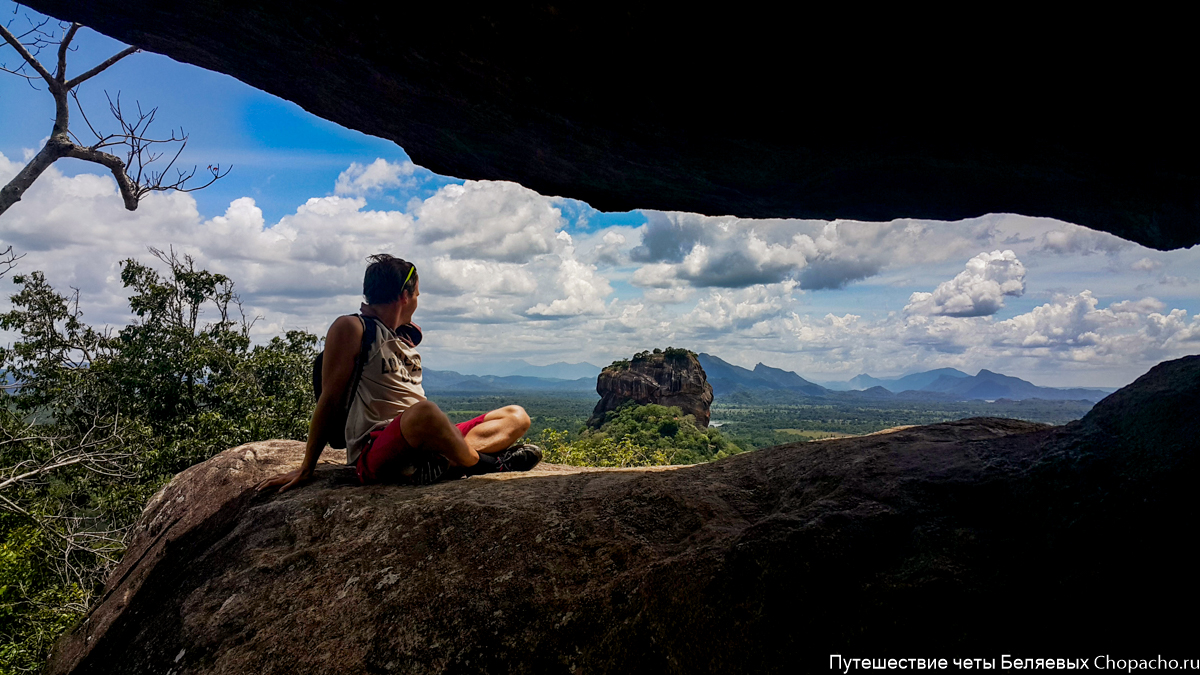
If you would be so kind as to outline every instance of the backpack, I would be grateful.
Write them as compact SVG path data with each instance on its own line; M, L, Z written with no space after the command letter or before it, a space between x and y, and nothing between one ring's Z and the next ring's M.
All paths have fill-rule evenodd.
M358 318L363 324L364 329L359 352L356 358L354 372L347 390L343 395L339 405L333 412L326 425L326 440L330 446L336 449L346 449L345 427L349 411L353 403L366 361L377 336L376 318L359 314ZM323 351L315 357L312 368L312 380L315 400L319 400L322 389L322 379Z

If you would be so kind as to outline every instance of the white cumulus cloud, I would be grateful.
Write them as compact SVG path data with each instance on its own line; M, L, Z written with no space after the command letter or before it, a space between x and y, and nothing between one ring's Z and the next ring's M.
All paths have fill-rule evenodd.
M1073 225L1065 225L1059 228L1043 233L1040 244L1039 250L1061 254L1080 254L1084 255L1099 254L1114 254L1131 246L1130 242L1110 234Z
M1131 264L1131 269L1139 271L1152 272L1156 271L1164 266L1161 262L1153 260L1148 257L1144 257Z
M339 175L336 181L334 191L337 196L363 196L414 184L413 177L416 167L411 161L392 163L378 157L374 162L366 165L355 162Z
M664 288L685 284L696 287L742 288L760 284L775 284L789 279L797 281L802 290L836 289L877 274L889 266L943 260L962 251L974 238L968 228L939 227L939 246L927 246L930 226L900 220L887 223L863 223L846 221L756 220L706 217L696 214L649 212L641 233L642 243L630 250L630 261L644 263L631 280L637 286Z
M918 292L912 294L905 311L912 314L939 315L959 317L991 316L1004 306L1004 296L1021 296L1025 289L1025 268L1011 250L980 253L967 262L966 269L951 280L941 283L932 293Z
M605 308L604 299L613 292L606 278L596 273L596 267L579 261L571 257L563 257L554 280L563 295L548 303L540 302L528 310L529 315L543 317L577 316L584 314L602 314Z
M249 313L266 317L255 326L255 340L297 327L323 334L333 317L358 309L366 256L383 251L417 262L423 294L417 320L426 330L425 353L433 369L498 358L604 363L653 346L679 345L750 365L759 361L806 375L871 373L879 376L946 366L972 371L984 366L1054 386L1054 374L1071 372L1102 385L1117 373L1130 379L1160 360L1200 351L1200 322L1192 305L1198 284L1189 277L1199 251L1113 253L1103 271L1082 254L1121 249L1062 222L1001 216L960 223L755 220L646 212L647 223L602 227L603 217L586 224L568 200L544 197L512 183L476 181L447 185L403 208L372 208L366 201L409 180L405 165L377 161L348 167L330 195L303 200L285 217L270 220L249 196L234 200L217 216L200 215L191 194L151 194L134 213L124 211L112 177L99 172L68 177L51 166L20 202L0 218L0 244L25 254L16 271L43 270L56 289L78 286L89 323L117 325L129 320L126 289L120 283L120 261L132 257L160 268L146 246L192 255L199 266L233 278ZM1053 291L1052 300L1003 322L993 315L1010 296ZM0 155L0 181L21 167ZM831 291L876 275L883 277L849 292ZM1136 297L1125 294L1139 281L1148 289Z
M473 258L518 263L527 262L535 256L552 252L555 248L556 234L567 224L560 211L549 199L514 183L485 181L466 181L463 185L453 184L442 187L436 194L418 205L411 213L419 223L416 240L454 258Z
M791 294L798 284L793 279L769 286L761 284L745 288L712 290L708 296L701 298L693 309L675 321L674 325L701 333L750 328L767 319L777 316L792 299Z

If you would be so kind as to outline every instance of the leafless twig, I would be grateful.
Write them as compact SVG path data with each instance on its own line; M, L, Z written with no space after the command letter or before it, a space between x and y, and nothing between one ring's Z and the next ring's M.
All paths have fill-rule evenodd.
M69 448L53 450L49 456L40 460L31 458L0 470L8 476L0 481L0 491L25 483L34 482L42 477L69 466L79 465L89 471L111 477L133 477L133 473L125 464L133 457L131 453L111 448L119 447L122 440L118 432L119 417L107 422L93 420L92 426ZM18 438L3 439L0 443L7 445L18 443L43 445L55 449L65 437L48 435L25 435ZM35 425L30 425L23 431L27 434Z
M4 276L16 266L18 260L22 258L26 254L17 255L10 244L6 249L0 252L0 277Z
M53 553L49 560L61 578L73 580L85 592L94 587L117 561L130 528L113 528L102 518L39 512L31 507L22 506L15 493L18 489L42 487L54 475L71 467L76 467L107 478L134 478L133 454L125 449L126 441L121 432L121 419L119 410L110 417L94 411L82 433L63 435L49 432L48 428L29 423L0 441L0 446L26 446L30 456L12 466L0 470L0 509L23 516L36 526ZM6 449L6 455L17 454Z
M35 82L39 79L45 83L55 101L56 113L51 137L37 154L0 192L0 215L19 201L36 179L58 159L69 157L99 164L109 169L116 181L126 209L135 210L140 200L152 192L169 190L189 192L206 188L229 173L232 167L209 165L201 175L208 177L200 183L188 185L199 173L197 165L186 171L174 167L189 139L182 129L166 138L152 138L147 130L157 114L157 107L145 112L138 103L136 117L122 109L119 93L115 101L109 96L109 109L121 130L110 134L101 133L87 117L78 101L78 87L139 49L128 47L74 78L67 79L67 57L81 24L61 24L62 38L45 29L48 20L40 23L30 21L31 27L19 36L0 24L0 37L22 57L19 66L0 65L0 70L22 77L36 88ZM69 127L70 107L67 98L72 98L97 142L85 145ZM57 45L55 73L51 73L38 59L41 51ZM170 143L176 146L166 166L160 171L149 166L167 155L167 151L157 149ZM125 146L124 158L103 150L114 146Z

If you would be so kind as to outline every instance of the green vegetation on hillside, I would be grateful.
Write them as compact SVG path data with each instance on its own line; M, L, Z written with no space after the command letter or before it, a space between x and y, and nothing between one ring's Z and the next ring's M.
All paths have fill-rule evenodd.
M519 405L525 408L531 419L530 437L537 436L545 428L567 430L576 435L590 415L600 397L593 392L518 392L491 393L475 395L445 394L430 395L430 400L435 403L456 423L466 421L492 410L508 405Z
M122 262L122 281L131 292L130 307L137 319L118 331L85 325L77 298L58 294L38 271L12 278L19 290L12 298L12 310L0 316L0 326L20 335L11 347L0 351L0 364L13 387L0 394L0 592L0 672L36 672L42 668L53 641L88 609L89 602L124 551L126 534L150 496L178 472L225 449L257 439L305 437L312 408L310 370L318 338L305 332L290 332L264 346L250 347L250 322L240 315L232 282L224 276L195 269L191 259L153 251L171 269L166 276L132 259ZM209 323L199 321L205 312L214 317Z
M711 406L712 423L728 441L748 450L801 441L848 435L860 435L898 426L927 424L980 416L1012 418L1058 425L1081 418L1093 405L1085 401L1054 401L1036 400L983 402L846 401L833 398L816 398L799 396L792 392L761 392L743 392L718 398ZM589 392L568 393L512 392L477 396L439 395L432 398L457 423L502 405L521 404L529 413L533 422L528 436L536 441L544 429L557 430L564 442L571 443L580 438L599 396Z
M621 371L629 368L631 364L650 360L652 356L661 354L666 361L686 361L690 355L692 357L696 356L695 352L681 348L668 347L664 350L660 348L655 348L652 350L646 350L637 353L630 359L617 360L611 363L605 370L610 370Z
M749 448L759 448L804 440L796 434L824 434L861 435L903 425L922 425L973 417L1001 417L1060 425L1082 417L1093 405L1085 401L1050 401L1042 400L1006 401L926 402L883 400L877 402L849 401L832 398L799 397L788 392L739 392L717 399L711 407L711 420L732 440Z
M534 437L544 449L546 461L580 466L625 467L675 464L691 464L718 459L743 452L743 448L725 438L716 428L699 429L692 415L684 415L678 407L628 404L605 414L605 421L599 429L584 429L573 438L568 432L547 428Z

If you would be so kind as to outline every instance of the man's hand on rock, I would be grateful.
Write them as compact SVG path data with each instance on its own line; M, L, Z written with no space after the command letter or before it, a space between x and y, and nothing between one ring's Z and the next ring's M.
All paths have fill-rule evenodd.
M280 485L279 492L283 492L294 487L298 487L312 479L312 472L306 472L299 468L292 471L274 476L261 481L255 488L259 491Z

